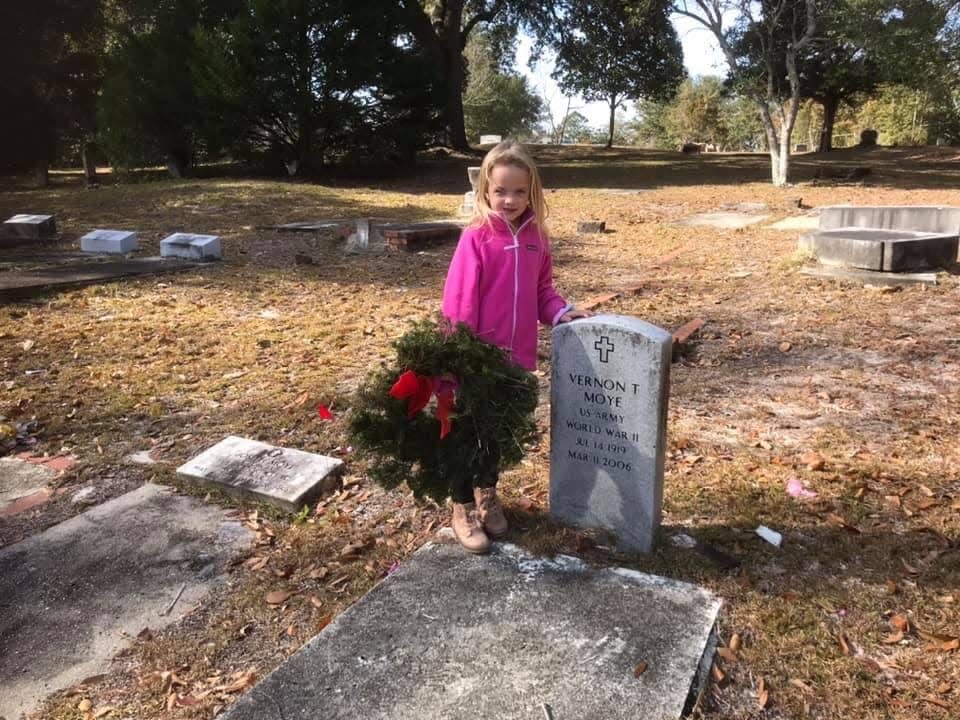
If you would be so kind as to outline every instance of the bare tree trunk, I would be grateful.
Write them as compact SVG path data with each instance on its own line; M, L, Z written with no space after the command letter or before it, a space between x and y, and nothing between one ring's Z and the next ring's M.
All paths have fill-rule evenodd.
M96 145L92 140L84 139L82 143L81 153L84 172L85 183L87 187L92 187L98 184L96 169Z
M837 98L830 93L823 98L821 103L823 108L823 125L819 139L818 152L829 152L833 150L832 142L832 138L835 120L839 105Z
M45 159L36 161L38 162L33 166L31 174L35 185L42 188L49 186L49 162Z
M606 148L612 148L615 128L615 112L617 104L615 96L609 103L610 107L609 128L608 139L606 144Z

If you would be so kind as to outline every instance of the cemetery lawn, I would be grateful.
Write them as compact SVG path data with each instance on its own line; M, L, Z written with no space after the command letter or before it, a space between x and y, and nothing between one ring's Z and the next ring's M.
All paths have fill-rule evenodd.
M550 147L538 150L549 195L557 288L575 302L636 285L597 310L636 316L672 331L697 317L706 324L672 369L662 542L650 556L622 555L601 534L564 530L547 517L549 334L541 335L542 440L501 483L513 527L508 539L538 553L567 553L701 584L724 599L720 625L722 652L699 716L706 718L951 718L960 713L960 453L956 440L960 422L960 283L955 272L942 274L936 286L884 290L806 277L793 232L770 229L774 221L830 204L956 205L960 186L960 156L946 149L851 151L796 157L793 187L770 187L766 157ZM207 501L230 505L258 535L256 549L233 569L231 583L162 634L145 629L110 672L50 698L40 718L80 719L87 699L97 717L209 718L298 648L447 522L447 510L372 486L345 433L352 392L413 320L435 315L452 246L370 256L346 255L335 233L278 233L263 226L324 218L370 216L412 221L451 218L467 185L465 168L477 159L431 159L401 178L317 183L227 177L115 182L85 191L74 174L62 174L45 192L13 188L0 197L2 213L53 211L67 244L94 227L139 230L143 254L156 254L160 238L177 230L221 235L226 261L186 273L139 278L0 305L0 414L19 422L34 419L35 452L73 454L80 464L57 480L62 493L36 511L0 520L0 544L9 544L79 511L69 503L69 492L93 484L100 502L149 481L178 485L174 468L230 434L344 458L348 466L343 489L296 518L213 495ZM674 224L693 213L728 211L739 205L766 220L737 230ZM870 166L867 184L814 184L817 167ZM605 220L604 235L576 235L577 220ZM753 533L760 524L784 534L780 549ZM146 449L157 465L132 465L126 457ZM318 418L318 403L333 410L332 422Z

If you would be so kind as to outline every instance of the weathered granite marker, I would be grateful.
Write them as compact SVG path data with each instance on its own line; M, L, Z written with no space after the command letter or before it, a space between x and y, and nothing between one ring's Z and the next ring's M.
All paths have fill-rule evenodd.
M553 332L551 431L550 508L554 516L579 527L603 527L616 533L625 546L647 553L652 547L661 516L668 397L672 339L669 332L640 320L624 316L602 315L557 326Z

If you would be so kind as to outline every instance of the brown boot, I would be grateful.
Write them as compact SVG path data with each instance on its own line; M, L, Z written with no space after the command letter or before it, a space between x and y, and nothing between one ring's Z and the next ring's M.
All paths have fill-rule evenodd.
M488 535L496 537L505 534L509 527L502 506L497 497L495 487L481 488L477 486L474 490L475 503L477 507L479 516L484 528Z
M485 532L481 523L474 503L461 504L453 503L452 529L457 540L467 551L479 554L486 553L490 547L490 541Z

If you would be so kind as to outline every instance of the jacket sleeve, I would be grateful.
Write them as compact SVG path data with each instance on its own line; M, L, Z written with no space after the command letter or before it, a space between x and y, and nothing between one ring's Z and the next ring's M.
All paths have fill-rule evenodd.
M545 249L538 280L538 316L541 323L549 325L555 325L561 316L573 307L564 300L556 291L553 286L552 259L549 244L545 242Z
M479 323L480 297L481 260L477 244L477 234L475 229L469 227L462 234L450 263L443 290L442 312L453 324L464 323L476 333Z

